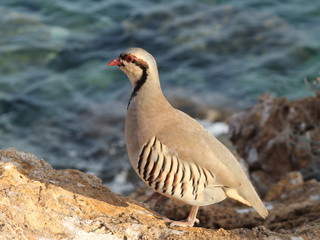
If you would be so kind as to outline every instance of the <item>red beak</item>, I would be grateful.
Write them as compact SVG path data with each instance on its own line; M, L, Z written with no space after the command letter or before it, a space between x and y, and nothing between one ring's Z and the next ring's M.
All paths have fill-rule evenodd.
M120 66L121 64L120 58L117 58L112 60L107 64L110 66L116 66L114 65Z

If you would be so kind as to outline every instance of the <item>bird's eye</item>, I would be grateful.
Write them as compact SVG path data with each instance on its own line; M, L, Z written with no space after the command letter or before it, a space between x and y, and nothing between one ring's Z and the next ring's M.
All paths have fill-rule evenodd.
M128 54L125 58L126 61L128 62L132 62L137 59L136 58L136 57L129 55Z

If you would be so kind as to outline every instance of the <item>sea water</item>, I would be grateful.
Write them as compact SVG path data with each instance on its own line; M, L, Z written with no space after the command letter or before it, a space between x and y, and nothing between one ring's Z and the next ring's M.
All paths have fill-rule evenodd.
M292 99L313 95L314 91L304 84L304 78L311 80L318 76L320 59L320 0L298 1L255 0L229 1L188 0L169 1L165 0L150 1L144 0L56 0L52 1L28 0L0 0L0 149L14 147L20 150L30 152L48 161L57 168L75 168L96 174L106 181L111 181L117 173L129 168L123 137L123 121L131 87L123 73L116 68L107 67L106 63L119 55L121 51L129 47L142 47L154 55L158 63L164 92L175 87L191 90L198 96L220 95L222 103L224 98L235 110L254 104L259 96L265 93Z

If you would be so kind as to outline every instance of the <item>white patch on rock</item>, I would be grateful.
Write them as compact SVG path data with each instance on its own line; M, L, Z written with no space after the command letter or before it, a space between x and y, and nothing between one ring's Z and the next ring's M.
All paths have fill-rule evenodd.
M292 240L303 240L305 239L301 237L297 237L293 236L289 238Z
M227 134L229 131L229 126L224 122L215 122L213 123L207 120L201 120L197 119L197 120L203 127L207 129L208 132L215 136L219 136L225 134Z
M267 103L268 104L264 105L264 107L262 111L261 126L263 126L268 119L269 119L271 110L272 110L273 106L270 102L269 104Z
M303 183L303 179L301 175L300 176L300 177L293 178L289 180L290 184L295 185L302 184Z
M256 149L255 148L251 148L249 151L248 155L247 160L249 164L250 165L255 164L253 163L257 162L259 157L258 158L258 153Z
M77 185L79 187L85 187L85 185L81 183L78 182Z
M253 212L255 211L254 208L250 207L252 208L250 208L236 209L236 212L242 214ZM264 203L265 206L268 211L269 209L269 211L273 209L274 208L272 204L270 203Z
M320 199L320 195L317 195L315 194L310 196L310 200L314 200L312 201L319 200Z
M262 239L267 240L282 240L282 238L275 236L268 236L270 237L265 237Z
M252 208L245 208L243 209L236 209L236 212L241 214L250 213L248 212L252 212L255 210Z
M143 215L154 216L149 212L148 212L140 210L136 210L136 213Z
M130 226L131 227L126 229L126 233L133 239L139 239L141 237L142 233L140 230L142 226L143 225L137 224L133 224Z
M49 182L53 184L57 184L59 182L54 180L49 180Z
M121 239L117 237L110 233L100 233L86 232L80 229L73 224L73 221L77 221L75 222L79 221L75 219L68 219L71 221L65 221L63 225L67 228L70 233L70 234L72 237L71 239L78 240L89 240L87 239L94 240L119 240ZM69 239L71 238L67 238L63 240L71 240Z
M9 162L5 163L3 168L7 171L9 171L13 169L14 167L21 166L17 163L13 162Z
M269 211L273 209L275 207L270 203L264 203L265 206L268 211L269 209Z

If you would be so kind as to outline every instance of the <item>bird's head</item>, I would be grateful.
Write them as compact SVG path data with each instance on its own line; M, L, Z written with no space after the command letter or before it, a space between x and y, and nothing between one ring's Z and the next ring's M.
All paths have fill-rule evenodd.
M153 56L149 53L143 49L139 48L129 48L123 52L116 58L112 60L107 64L110 66L119 66L122 71L127 75L133 87L136 87L139 81L143 81L145 82L148 77L152 74L156 76L158 75L157 70L157 65L155 60Z

